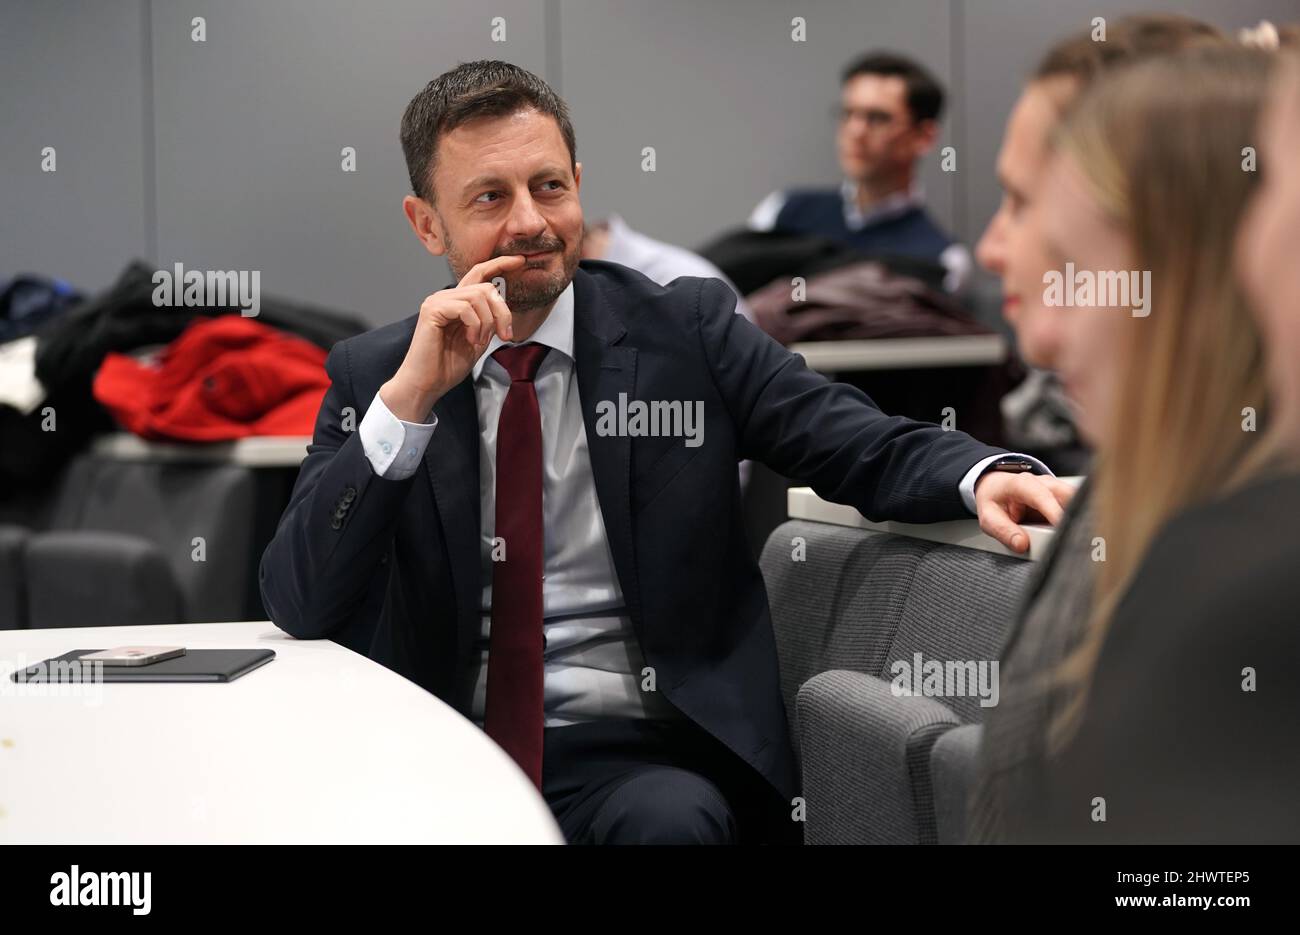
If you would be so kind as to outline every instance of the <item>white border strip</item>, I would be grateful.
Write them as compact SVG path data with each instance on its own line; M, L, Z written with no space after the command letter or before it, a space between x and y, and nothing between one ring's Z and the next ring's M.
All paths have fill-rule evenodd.
M306 448L312 439L307 436L261 436L245 438L230 442L204 443L181 443L148 441L129 433L115 433L96 438L91 449L96 456L117 460L210 463L226 463L249 467L298 467L306 456Z
M1055 529L1048 525L1028 524L1024 526L1030 538L1030 548L1027 555L1013 552L980 530L977 520L973 519L925 524L913 524L889 521L885 522L873 522L864 517L853 507L824 501L809 487L790 488L788 495L788 513L790 518L820 522L905 536L940 543L981 550L1022 559L1037 560L1042 556L1055 535Z
M992 365L1000 364L1007 357L1007 342L1000 334L985 335L806 342L792 344L789 349L802 355L810 368L822 372L836 372Z

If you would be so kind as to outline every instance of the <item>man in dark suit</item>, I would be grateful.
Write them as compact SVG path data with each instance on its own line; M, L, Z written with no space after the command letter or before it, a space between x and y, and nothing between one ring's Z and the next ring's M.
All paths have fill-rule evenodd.
M779 685L774 641L762 579L743 535L736 468L739 459L755 458L872 517L926 522L979 514L986 530L1022 552L1028 539L1015 521L1032 509L1055 521L1071 488L1054 479L993 469L1008 456L956 432L881 414L858 389L828 382L735 313L735 294L720 280L683 278L663 287L618 264L579 260L583 225L573 132L564 103L536 76L503 62L472 62L439 76L409 104L401 130L414 193L403 201L407 219L430 254L448 256L459 283L427 297L418 315L335 346L326 365L333 380L289 506L261 564L262 596L275 624L298 638L333 638L408 676L480 724L542 791L570 842L797 840L798 782Z

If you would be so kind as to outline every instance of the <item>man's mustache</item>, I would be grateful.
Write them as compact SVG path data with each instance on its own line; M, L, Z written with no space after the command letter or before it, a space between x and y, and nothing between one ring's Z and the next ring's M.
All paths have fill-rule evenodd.
M558 240L554 241L546 241L529 244L512 244L500 252L496 256L527 254L549 251L559 251L563 249L564 245L563 241Z

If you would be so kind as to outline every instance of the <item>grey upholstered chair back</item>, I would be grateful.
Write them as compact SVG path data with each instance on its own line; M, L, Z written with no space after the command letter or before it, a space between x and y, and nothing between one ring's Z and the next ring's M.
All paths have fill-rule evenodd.
M914 574L932 545L921 541L828 524L793 520L780 525L769 537L760 561L768 595L779 656L782 689L793 736L797 738L795 700L801 686L818 672L841 668L880 676L895 636Z
M197 622L240 619L244 614L246 584L255 567L251 517L255 508L252 472L245 467L122 460L84 455L72 464L60 487L48 530L33 533L25 547L31 627L113 625L123 623Z
M1015 613L1032 567L1029 562L980 550L936 545L922 559L911 582L894 639L886 658L881 676L888 682L894 661L913 663L918 652L924 660L991 663L998 660L1004 634ZM943 700L964 724L982 720L981 698L972 694L950 696Z
M883 533L814 522L790 521L771 535L760 559L771 607L781 670L782 689L801 766L808 818L806 843L927 843L961 838L964 800L978 735L963 729L952 744L939 743L958 726L979 723L983 710L977 693L955 697L898 697L890 688L892 662L922 660L988 662L996 660L1033 566L1022 559ZM937 789L931 761L937 749L940 772ZM941 826L935 800L944 807Z

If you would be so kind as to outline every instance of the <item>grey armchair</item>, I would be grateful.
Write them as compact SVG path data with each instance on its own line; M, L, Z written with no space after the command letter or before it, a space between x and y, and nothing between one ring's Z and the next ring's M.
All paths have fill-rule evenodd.
M53 490L39 526L0 525L0 628L73 627L230 620L262 617L255 579L261 529L273 528L279 502L261 502L252 469L234 465L125 460L85 453L72 462Z
M978 738L978 725L984 709L976 692L938 697L896 694L891 686L895 661L913 665L918 652L923 660L992 663L998 656L1032 566L1024 559L844 526L795 520L778 527L768 539L761 562L771 604L786 705L801 766L807 818L805 843L951 843L964 839L965 805ZM803 561L793 560L795 538L803 539Z

